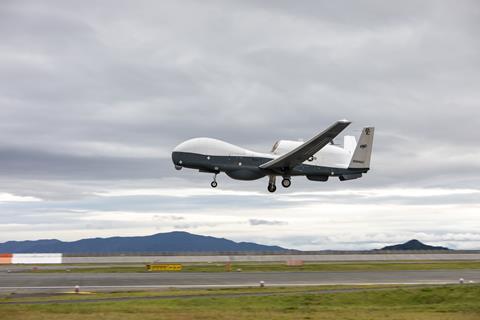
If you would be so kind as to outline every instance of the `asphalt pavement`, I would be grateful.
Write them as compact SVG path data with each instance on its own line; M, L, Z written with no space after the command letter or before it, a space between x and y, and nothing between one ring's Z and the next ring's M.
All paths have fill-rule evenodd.
M200 273L178 272L138 273L16 273L0 272L0 293L39 291L43 292L72 290L77 284L82 290L101 291L142 290L168 288L193 288L258 286L262 280L266 286L284 286L360 284L439 284L458 283L461 278L466 282L480 282L480 270L463 270L404 271L358 271L352 272L348 271L336 272L250 272Z

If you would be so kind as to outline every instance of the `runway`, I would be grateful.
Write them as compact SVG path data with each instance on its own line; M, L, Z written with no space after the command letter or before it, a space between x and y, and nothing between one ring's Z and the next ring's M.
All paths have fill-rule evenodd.
M70 290L78 284L83 290L102 291L141 290L169 288L173 287L180 288L236 287L258 286L261 280L268 286L284 286L360 284L437 284L458 283L461 277L467 282L480 282L480 270L462 270L407 271L321 272L258 272L202 273L189 273L185 272L173 273L37 273L0 273L0 292L4 293L17 292Z

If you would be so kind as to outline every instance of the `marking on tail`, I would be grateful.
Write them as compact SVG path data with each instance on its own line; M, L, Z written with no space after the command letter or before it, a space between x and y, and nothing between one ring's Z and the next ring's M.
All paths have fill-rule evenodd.
M367 127L363 129L356 147L353 153L350 163L349 168L362 168L368 169L370 166L370 162L372 150L373 142L374 131L374 127Z

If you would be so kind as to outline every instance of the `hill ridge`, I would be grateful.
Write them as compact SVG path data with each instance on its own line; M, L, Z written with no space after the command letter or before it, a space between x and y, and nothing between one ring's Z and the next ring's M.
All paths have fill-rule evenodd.
M451 249L445 247L439 246L433 246L425 244L415 238L404 243L395 245L386 246L378 250L449 250Z
M4 243L0 243L0 253L68 253L101 253L146 252L203 252L226 251L277 251L286 251L289 250L278 246L263 245L251 242L237 242L224 238L192 234L184 231L171 231L173 232L160 233L144 236L116 236L103 238L99 237L82 239L74 241L63 241L56 239L47 239L16 241L9 241Z

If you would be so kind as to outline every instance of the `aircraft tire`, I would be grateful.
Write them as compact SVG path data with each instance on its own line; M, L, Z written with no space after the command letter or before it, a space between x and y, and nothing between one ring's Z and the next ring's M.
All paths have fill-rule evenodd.
M211 187L214 188L218 187L217 186L217 182L216 181L212 181L211 183Z
M283 179L282 182L281 181L283 187L286 188L290 187L291 185L291 180L289 179Z
M268 191L272 193L276 191L276 186L272 184L269 184L267 190L268 188Z

